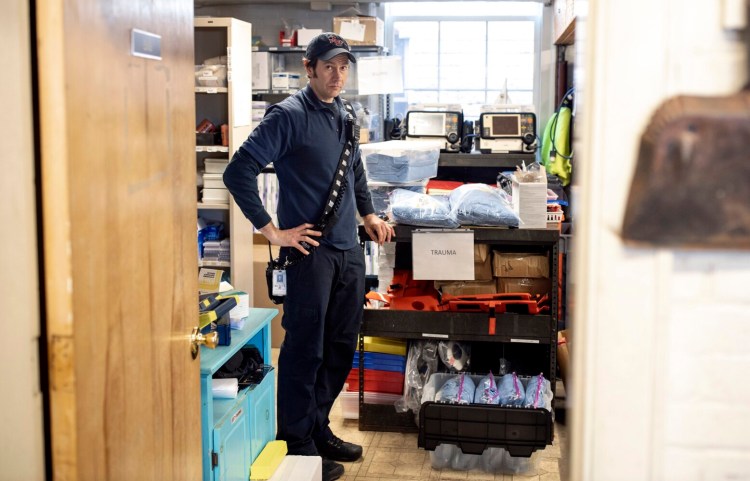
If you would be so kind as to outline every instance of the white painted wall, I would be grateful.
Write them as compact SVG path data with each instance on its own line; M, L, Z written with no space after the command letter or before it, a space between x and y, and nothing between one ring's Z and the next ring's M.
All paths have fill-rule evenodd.
M3 3L3 14L0 18L0 44L11 47L4 49L4 70L0 101L2 106L4 139L0 175L0 220L2 227L0 238L0 289L2 294L0 364L2 371L2 400L0 404L0 479L11 481L44 480L42 395L40 391L38 347L38 338L40 329L35 206L32 109L29 34L29 1L11 0Z
M576 154L576 230L574 240L575 313L572 351L574 364L571 481L646 480L750 480L750 291L750 252L636 248L624 246L619 234L641 134L656 106L667 97L679 93L717 95L736 92L747 79L744 45L721 27L723 7L737 7L735 0L627 0L576 0L577 89Z

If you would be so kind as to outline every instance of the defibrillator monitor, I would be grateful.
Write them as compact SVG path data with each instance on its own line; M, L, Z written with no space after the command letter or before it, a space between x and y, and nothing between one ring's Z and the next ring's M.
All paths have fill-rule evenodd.
M526 112L491 112L480 114L480 151L499 152L533 152L537 149L536 140L536 121L535 114Z
M406 139L445 139L443 151L458 151L460 146L463 122L463 116L462 112L450 111L408 111L406 118Z

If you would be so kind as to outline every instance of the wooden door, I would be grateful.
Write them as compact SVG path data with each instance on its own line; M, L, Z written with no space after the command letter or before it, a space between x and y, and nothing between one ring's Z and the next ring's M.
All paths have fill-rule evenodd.
M143 0L49 0L36 2L39 78L38 87L42 193L45 306L48 344L51 452L55 480L199 480L201 469L199 361L191 359L189 334L197 319L196 179L194 158L193 41L193 0L158 2ZM134 28L161 35L161 60L131 56L131 32Z

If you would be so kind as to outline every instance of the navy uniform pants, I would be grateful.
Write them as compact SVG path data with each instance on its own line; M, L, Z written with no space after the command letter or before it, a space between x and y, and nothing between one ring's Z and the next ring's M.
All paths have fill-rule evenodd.
M330 439L329 412L351 369L363 312L365 269L363 248L359 247L344 251L322 245L304 260L287 269L287 290L282 321L285 335L281 348L278 363L277 416L277 439L286 440L289 454L306 455L318 454L313 439Z

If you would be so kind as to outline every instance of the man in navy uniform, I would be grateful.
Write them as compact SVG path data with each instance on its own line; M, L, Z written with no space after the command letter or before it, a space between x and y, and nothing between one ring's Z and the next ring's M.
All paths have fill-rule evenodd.
M356 212L360 214L367 234L379 244L392 240L393 228L375 215L358 147L352 154L342 198L335 214L337 221L325 234L313 228L323 212L347 137L347 111L339 95L348 77L350 64L357 62L346 41L334 33L323 33L309 42L303 62L309 81L305 88L268 109L264 118L234 155L224 174L224 182L245 215L272 244L281 246L280 259L304 257L286 269L286 293L282 326L286 330L278 362L278 439L286 440L289 454L323 456L323 480L337 480L344 472L344 467L335 461L355 461L362 456L362 447L336 438L329 426L330 410L351 369L363 312L365 267L363 251L358 241ZM278 228L262 205L258 192L257 176L271 161L279 181Z

